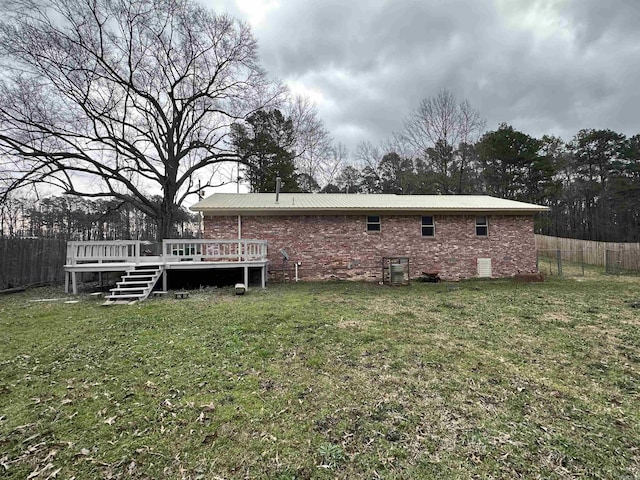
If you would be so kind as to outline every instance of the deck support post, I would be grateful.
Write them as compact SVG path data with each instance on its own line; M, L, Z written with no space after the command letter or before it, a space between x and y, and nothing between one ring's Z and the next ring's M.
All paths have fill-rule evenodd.
M248 266L244 266L244 284L247 290L248 290L248 285L249 277L248 270L249 270Z
M78 293L77 288L77 272L73 271L72 273L71 271L72 283L72 290L73 294L77 294Z
M266 265L263 265L261 268L261 286L263 289L266 288Z
M65 271L65 293L69 293L69 281L70 273Z
M162 290L166 292L168 290L167 285L168 287L168 277L167 270L165 269L163 269L162 275L162 279L163 285Z
M99 285L102 287L103 285L103 276L102 272L98 272Z

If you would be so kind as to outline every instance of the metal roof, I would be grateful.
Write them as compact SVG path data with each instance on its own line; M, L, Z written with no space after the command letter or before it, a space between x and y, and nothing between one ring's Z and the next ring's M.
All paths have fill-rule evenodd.
M243 193L239 194L223 193L216 193L192 206L191 210L216 215L250 214L255 215L293 214L365 213L390 212L398 213L407 212L449 212L453 213L474 212L531 214L549 210L543 206L483 195L406 195L384 194L323 194L301 193L280 193L277 203L275 193Z

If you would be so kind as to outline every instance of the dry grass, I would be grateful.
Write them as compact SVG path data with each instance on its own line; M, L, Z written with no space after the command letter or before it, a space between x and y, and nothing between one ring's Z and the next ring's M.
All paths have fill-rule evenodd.
M631 305L640 299L640 280L617 277L594 277L583 281L554 279L543 284L513 284L508 281L463 282L454 291L445 284L415 284L401 289L354 283L278 285L237 298L228 289L196 292L187 300L161 299L131 306L104 308L87 296L74 306L55 302L34 303L29 300L64 296L58 291L37 290L0 299L0 471L7 478L312 478L638 478L640 474L640 341L639 310Z

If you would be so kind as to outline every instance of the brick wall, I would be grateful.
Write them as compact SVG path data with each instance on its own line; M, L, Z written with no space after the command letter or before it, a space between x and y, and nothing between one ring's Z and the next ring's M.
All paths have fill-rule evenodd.
M242 238L268 240L268 257L274 266L282 266L282 257L279 252L282 247L289 253L291 267L293 262L301 262L299 273L300 279L341 278L358 278L379 281L382 277L381 266L382 256L406 256L410 258L411 277L416 278L423 271L439 270L442 279L455 280L477 276L477 258L491 258L493 277L509 276L521 272L534 272L536 268L535 241L532 216L489 215L489 237L475 236L475 215L448 215L435 217L435 237L421 237L421 216L381 216L381 232L366 232L366 215L310 215L304 216L242 216ZM206 216L205 221L205 238L220 239L232 239L238 236L238 220L236 216L222 217Z

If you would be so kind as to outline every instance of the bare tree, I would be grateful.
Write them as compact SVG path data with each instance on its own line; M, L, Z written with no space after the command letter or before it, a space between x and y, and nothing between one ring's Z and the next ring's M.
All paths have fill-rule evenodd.
M159 238L170 237L178 209L184 199L210 184L214 166L237 158L228 143L229 125L270 104L283 91L269 83L258 63L256 42L248 26L224 15L217 15L189 0L6 0L0 27L0 50L5 66L0 82L0 153L16 159L11 167L9 190L32 184L49 184L67 193L91 197L112 197L130 203L157 221ZM151 197L161 192L160 202Z
M324 167L323 175L321 179L325 186L332 183L347 160L349 153L348 148L343 143L339 142L332 145L330 151L330 155Z
M486 120L480 116L479 112L473 108L466 99L458 105L459 128L459 140L457 152L457 170L458 182L456 194L464 193L465 183L471 186L472 182L468 179L478 167L477 162L477 155L475 149L475 145L486 128Z
M18 221L20 217L20 213L23 208L23 203L19 200L16 199L11 196L6 196L0 204L0 236L14 236L19 232Z
M368 167L376 171L382 158L387 151L384 147L375 146L371 141L363 141L358 143L355 153L356 162L359 164L361 168Z
M416 110L405 120L403 135L410 144L419 151L423 152L440 142L450 145L458 144L460 134L457 127L459 121L457 101L453 93L447 90L442 90L437 96L423 99Z
M294 127L294 133L295 141L293 147L296 156L295 161L298 173L317 182L324 182L334 169L334 158L332 140L330 135L319 118L316 105L306 97L297 95L288 99L285 108L286 115L292 120Z
M454 94L447 90L443 90L434 97L423 99L416 110L409 115L405 121L403 130L396 137L396 142L412 147L416 156L424 158L436 174L440 184L440 193L462 193L463 187L463 179L471 157L469 147L477 140L484 129L485 122L466 100L459 104Z
M355 158L358 165L361 176L361 183L360 190L364 193L381 193L381 179L379 169L380 164L384 155L384 150L368 141L364 141L357 144L355 154Z

